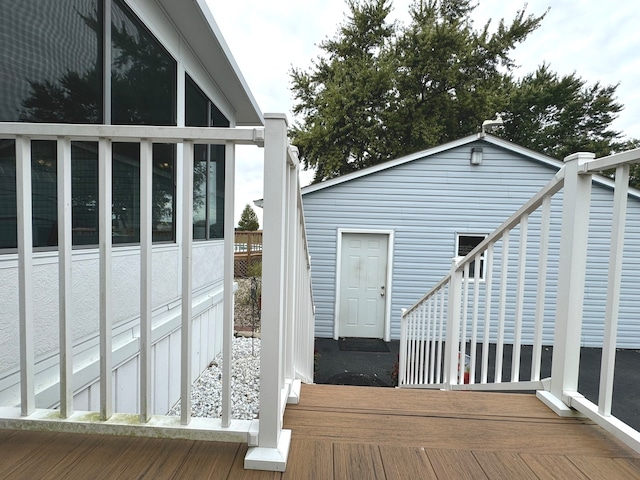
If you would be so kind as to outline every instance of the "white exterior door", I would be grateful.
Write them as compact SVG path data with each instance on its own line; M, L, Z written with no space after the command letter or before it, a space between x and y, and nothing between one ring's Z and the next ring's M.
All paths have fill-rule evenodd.
M383 234L353 233L343 233L340 264L340 277L338 319L338 336L347 337L384 338L386 302L387 295L386 291L388 236Z

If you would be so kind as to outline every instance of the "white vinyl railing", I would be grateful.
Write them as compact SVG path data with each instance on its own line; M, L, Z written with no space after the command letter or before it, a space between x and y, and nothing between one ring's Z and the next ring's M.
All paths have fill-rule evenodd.
M551 197L563 187L564 171L560 170L553 180L465 257L454 259L451 273L442 280L411 308L403 312L401 338L400 386L418 385L428 388L442 388L487 389L489 384L502 384L497 388L529 390L541 387L540 370L547 270ZM522 332L523 326L525 273L529 273L528 281L536 286L537 303L534 318L534 329L529 381L524 383L520 377L522 354ZM539 238L540 248L536 271L526 272L528 250L527 245L528 238L534 235ZM512 348L510 365L503 364L505 345ZM517 242L517 266L512 252ZM530 225L531 217L535 217L535 232ZM495 358L494 364L490 366L489 357ZM507 316L508 301L512 309Z
M402 312L399 387L480 390L537 390L539 398L561 415L573 415L578 411L609 430L636 450L640 452L640 434L611 415L618 317L630 163L640 163L640 149L597 159L591 154L580 153L569 156L553 180L465 257L454 259L451 272L415 304ZM592 173L616 168L611 229L611 238L598 404L588 401L578 390L581 336L590 216ZM550 239L551 206L554 196L562 189L560 238ZM541 379L542 337L553 338L551 377ZM557 291L552 299L546 298L550 290L548 272L552 266L557 275ZM545 322L545 307L555 302L555 320ZM535 295L535 307L525 304L526 292ZM532 243L539 246L531 253ZM526 326L527 340L523 340Z
M268 118L264 129L76 125L0 123L0 138L15 140L17 189L19 304L19 352L20 403L18 407L0 407L0 428L37 429L246 442L252 447L247 455L246 468L281 470L285 468L290 435L282 431L282 417L286 401L297 401L300 381L311 382L313 374L313 310L310 289L309 265L299 191L297 157L287 144L286 118L276 115ZM217 419L192 418L190 405L194 351L192 326L193 268L193 156L195 144L225 144L225 202L223 335L222 416ZM234 420L231 415L231 349L233 333L233 313L235 148L237 144L265 146L265 208L260 406L260 420ZM181 417L152 415L151 285L152 277L152 184L152 143L172 143L178 146L177 177L182 183L181 203L176 202L180 236L177 241L181 259L180 387ZM132 142L140 145L140 272L139 373L137 384L126 386L138 392L140 414L125 414L115 411L113 403L112 287L112 203L111 146L113 142ZM72 276L71 141L98 141L99 189L99 362L100 412L73 411L73 341L70 329L72 311L71 280ZM31 140L53 140L57 142L58 182L59 359L59 410L36 409L36 383L34 373L34 294L32 233Z
M291 432L282 428L285 403L298 403L301 381L310 382L313 377L313 343L314 313L311 292L310 267L300 192L299 173L299 163L296 150L288 145L286 116L279 114L265 114L265 128L264 207L262 309L261 332L261 379L259 432L256 445L250 448L245 459L245 468L254 468L284 470L291 438ZM263 409L271 414L262 416Z

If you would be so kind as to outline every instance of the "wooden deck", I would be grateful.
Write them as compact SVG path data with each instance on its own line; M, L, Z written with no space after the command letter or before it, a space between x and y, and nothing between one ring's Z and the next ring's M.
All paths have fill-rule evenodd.
M593 479L640 478L640 456L587 419L564 419L556 416L532 395L518 394L425 391L321 385L303 385L300 405L287 407L284 426L294 431L286 473L246 471L242 467L247 445L178 440L150 439L0 430L0 478L23 479L293 479L526 479L530 478Z

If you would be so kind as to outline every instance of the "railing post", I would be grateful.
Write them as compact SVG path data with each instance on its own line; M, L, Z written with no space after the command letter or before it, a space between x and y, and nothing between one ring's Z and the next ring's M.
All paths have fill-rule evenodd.
M284 353L284 327L283 318L285 311L285 245L287 165L287 123L286 116L282 114L265 114L264 170L263 257L263 272L261 326L260 389L260 410L258 446L250 448L245 458L244 465L246 469L254 469L284 471L286 464L291 437L291 430L282 431L282 388L284 384L282 364Z
M450 389L451 384L457 384L458 364L459 361L464 362L464 352L461 353L462 357L458 357L458 349L460 338L460 329L461 311L460 306L463 273L457 269L459 258L455 257L452 261L448 300L447 313L445 355L445 368L444 378L445 388Z
M31 162L31 141L29 137L18 136L15 143L16 153L16 180L18 229L17 233L18 245L19 318L20 346L20 377L21 399L21 415L27 416L35 412L35 386L34 377L35 367L34 352L33 275L32 189Z
M588 174L580 174L581 165L595 157L590 153L576 153L565 158L565 174L562 215L555 326L550 393L553 399L568 403L563 392L577 392L579 364L583 305L587 252L591 187L592 177ZM563 414L557 409L550 405L558 413Z
M407 309L403 308L401 311L401 330L399 350L399 363L397 384L398 388L406 382L406 373L407 351L408 332L407 331L407 320L405 316Z
M235 193L235 145L231 142L227 142L225 149L225 168L224 241L224 266L223 283L224 287L223 314L223 363L222 412L222 427L229 427L232 415L231 394L232 360L232 352L234 321L234 293L233 289L235 264L234 253L234 245L235 241L234 228ZM250 251L250 235L247 239L247 250ZM247 259L247 270L249 267L249 259Z
M287 380L293 381L295 376L294 359L294 342L296 326L295 323L295 299L298 294L298 290L299 286L296 281L296 266L298 261L297 222L296 214L297 208L298 173L295 165L290 165L287 160L286 166L287 188L287 197L285 206L286 212L286 236L287 254L285 258L287 262L285 283L286 287L284 292L286 301L285 310L286 310L285 343L285 356L284 375Z

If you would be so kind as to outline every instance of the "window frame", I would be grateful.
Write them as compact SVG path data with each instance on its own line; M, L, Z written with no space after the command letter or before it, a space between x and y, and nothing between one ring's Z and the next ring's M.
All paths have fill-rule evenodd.
M482 233L456 232L455 237L455 257L463 258L487 238L488 234ZM465 238L476 238L480 240L472 247L468 250L467 254L461 254L460 251L461 244L460 239ZM486 257L484 251L480 256L480 266L479 281L485 281L486 277ZM469 281L474 283L475 279L474 264L473 262L469 264Z
M160 39L128 4L125 0L95 0L96 8L96 25L97 55L95 67L98 79L97 84L97 107L100 111L96 122L87 121L79 122L106 125L112 124L114 104L113 85L113 29L118 27L114 24L112 12L114 8L118 9L141 33L148 36L148 40L166 56L170 65L171 84L167 86L171 92L171 99L165 110L170 112L170 118L160 123L149 123L149 125L177 125L178 102L180 97L178 90L179 60L168 50ZM177 145L173 143L171 165L171 180L164 183L172 183L171 200L171 239L165 230L154 231L154 238L157 233L159 238L153 239L153 244L175 244L177 240L178 213L177 204L178 193L177 188L177 171L178 159ZM56 235L51 244L39 246L42 242L34 235L34 252L58 250ZM72 240L72 249L89 249L98 247L98 243L83 243L77 244ZM133 242L113 242L114 247L139 245L139 224L137 230L138 240ZM0 253L13 253L17 251L17 247L8 246L4 247L0 246ZM155 168L157 161L155 153L157 144L154 143L154 185L155 183ZM7 228L17 227L17 213L13 226L7 224ZM52 224L57 224L57 209ZM33 143L41 140L32 140L32 157L34 154ZM36 189L32 186L33 196L37 196ZM57 164L59 158L52 158L53 163ZM67 118L63 123L75 123ZM168 220L157 224L169 225ZM72 153L72 176L74 162ZM73 144L82 142L72 142L72 152L74 150ZM57 178L57 167L53 173ZM72 211L72 217L78 212ZM40 120L36 119L29 122L37 122ZM32 217L32 224L37 220ZM14 149L14 164L16 154ZM35 179L32 174L32 184ZM121 122L115 122L119 124L126 124ZM112 156L114 165L116 161Z
M204 191L204 237L196 235L195 214L192 224L193 231L192 235L193 241L198 242L224 239L224 232L225 212L224 206L225 172L225 157L226 153L224 145L208 145L196 144L194 150L194 175L196 167L201 161L196 159L197 152L202 150L197 147L205 147L204 161L206 162L204 176L205 180ZM230 122L191 76L185 71L185 126L206 127L230 127ZM187 109L191 105L188 98L193 98L194 93L206 104L206 118L197 119L193 120ZM212 235L212 209L210 203L213 191L216 198L215 209L216 225L220 224L215 230L220 235ZM211 180L211 174L215 167L215 186ZM222 205L217 201L222 197ZM194 195L195 193L195 180L194 182ZM194 214L195 212L195 200L194 202ZM221 222L217 221L220 216ZM193 91L189 92L190 87Z

